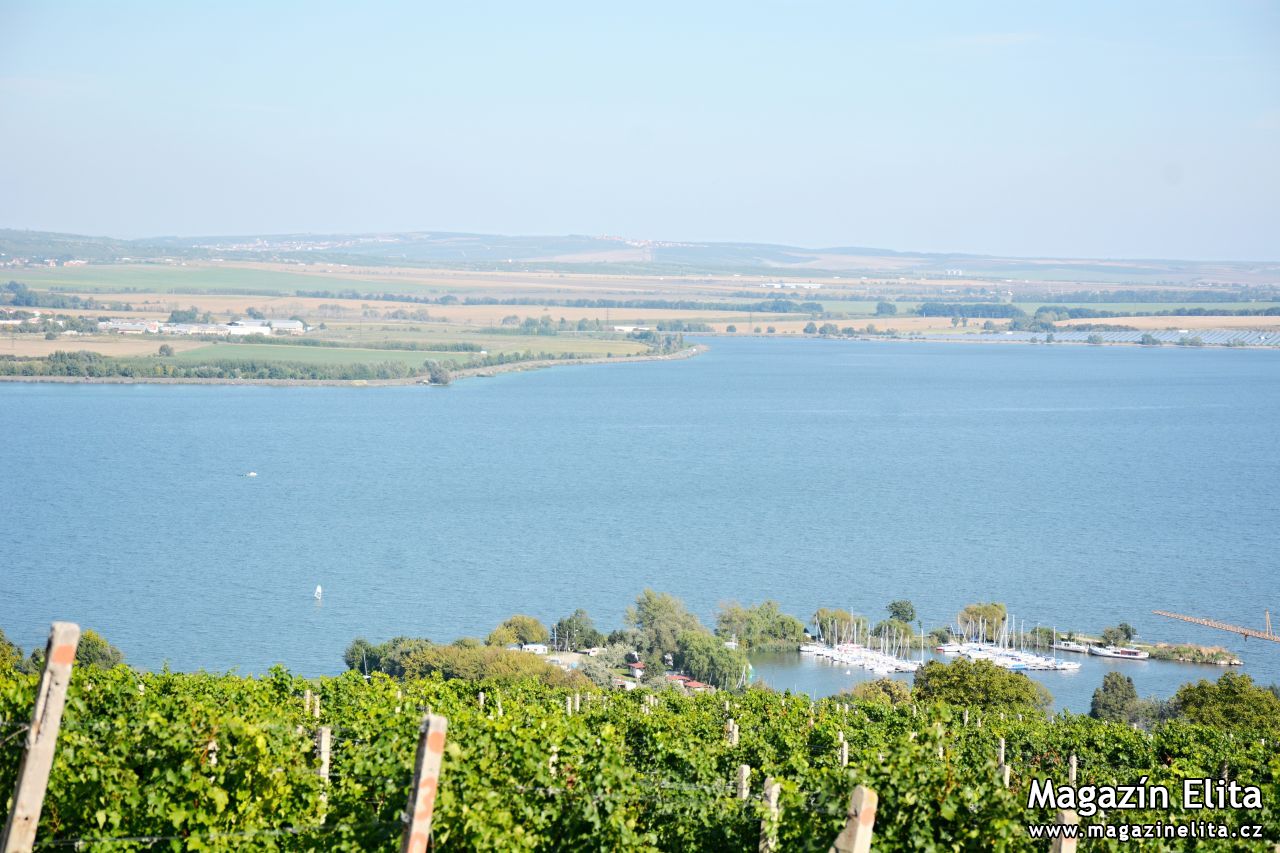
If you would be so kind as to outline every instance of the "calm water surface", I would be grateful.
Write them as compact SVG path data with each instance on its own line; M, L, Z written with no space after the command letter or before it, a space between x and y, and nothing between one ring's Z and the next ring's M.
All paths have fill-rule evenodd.
M1003 600L1026 622L1088 631L1127 620L1146 638L1227 644L1247 660L1245 670L1267 684L1280 679L1280 648L1152 616L1156 607L1260 626L1264 608L1278 609L1280 352L716 339L711 352L689 361L564 368L464 382L448 389L0 384L0 628L25 647L42 642L50 619L72 619L101 630L139 666L259 672L278 660L305 674L335 673L352 637L482 635L513 611L553 620L581 605L608 629L646 585L673 592L709 621L720 601L772 598L802 617L823 605L849 607L878 619L891 598L910 597L927 625L944 624L968 601ZM825 694L848 686L855 678L787 658L756 664L769 683ZM1143 693L1170 694L1183 680L1219 674L1219 668L1125 664ZM1081 674L1044 676L1063 706L1084 707L1105 666L1090 660Z

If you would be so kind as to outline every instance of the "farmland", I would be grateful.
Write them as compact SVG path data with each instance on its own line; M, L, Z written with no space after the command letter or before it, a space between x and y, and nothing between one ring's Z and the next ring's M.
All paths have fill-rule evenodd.
M1279 305L1277 290L1237 284L1234 290L1166 281L1145 285L1128 278L1101 285L1094 282L999 281L898 274L908 270L885 267L877 276L799 275L795 269L783 280L763 273L645 274L629 270L585 272L571 263L557 269L453 269L380 263L352 256L357 263L194 259L183 261L26 266L11 273L39 304L85 319L123 318L166 323L176 312L223 324L239 319L301 320L308 326L305 347L293 341L217 341L149 335L135 338L89 334L62 336L57 326L40 326L43 336L7 334L0 356L46 359L59 351L85 351L116 359L144 359L129 370L145 379L160 369L175 379L212 363L250 365L249 380L279 363L314 368L327 378L338 368L421 371L427 359L457 368L499 361L640 356L674 336L643 340L627 334L634 327L672 331L797 336L817 334L922 336L1012 328L1044 333L1090 323L1153 330L1163 329L1264 331L1280 329L1280 316L1260 314ZM1086 308L1082 318L1040 320L1037 309ZM1221 316L1174 315L1186 311L1211 311ZM990 304L1000 303L1004 312L991 319ZM175 352L158 356L162 342ZM923 302L936 303L920 316ZM5 373L23 373L11 363Z

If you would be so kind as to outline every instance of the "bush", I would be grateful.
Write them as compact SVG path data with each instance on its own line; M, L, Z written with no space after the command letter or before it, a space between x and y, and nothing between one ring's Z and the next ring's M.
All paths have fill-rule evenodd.
M1021 708L1043 710L1051 704L1052 698L1046 688L1022 674L1007 670L989 661L960 659L949 665L931 660L915 672L914 695L920 702L943 702L955 705L988 709Z

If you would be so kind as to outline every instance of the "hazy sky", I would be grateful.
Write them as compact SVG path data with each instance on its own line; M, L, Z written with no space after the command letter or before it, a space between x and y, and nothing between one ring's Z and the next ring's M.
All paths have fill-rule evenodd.
M1280 3L1268 2L854 3L458 3L0 2L0 226L128 236L422 229L528 234L620 234L639 238L752 241L1042 255L1280 259Z

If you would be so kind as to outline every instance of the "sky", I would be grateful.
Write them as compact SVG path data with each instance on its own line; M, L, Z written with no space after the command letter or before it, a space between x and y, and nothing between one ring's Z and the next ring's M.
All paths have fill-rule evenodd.
M1280 2L1108 2L470 3L0 2L0 226L124 237L431 230L513 234L612 234L640 239L755 242L1037 256L1280 260Z

